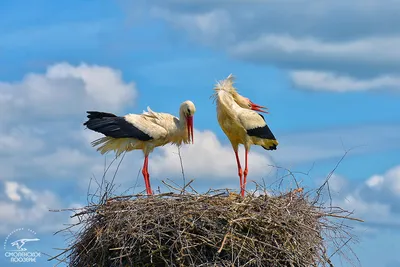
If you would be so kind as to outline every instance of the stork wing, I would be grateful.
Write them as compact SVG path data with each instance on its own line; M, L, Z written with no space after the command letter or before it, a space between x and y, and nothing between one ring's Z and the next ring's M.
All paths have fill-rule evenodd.
M89 120L83 124L92 130L103 134L110 137L117 138L134 138L143 141L147 141L153 139L153 137L136 125L126 120L125 117L119 117L113 114L101 112L95 112L88 112L89 114L88 116Z
M242 109L242 111L239 115L239 119L244 128L245 128L248 135L251 136L257 137L262 139L277 140L268 126L265 121L264 116L256 112L255 111Z
M266 123L265 120L264 116L260 114L256 114L258 115L262 118L264 122L264 126L259 125L261 126L254 128L250 129L246 129L249 136L255 136L264 139L276 140L276 139L272 132Z
M164 138L167 136L168 132L163 126L162 124L163 120L158 114L159 113L155 113L150 110L153 113L145 114L139 114L141 115L133 114L129 114L123 117L130 124L134 126L139 130L149 136L153 139L157 139Z

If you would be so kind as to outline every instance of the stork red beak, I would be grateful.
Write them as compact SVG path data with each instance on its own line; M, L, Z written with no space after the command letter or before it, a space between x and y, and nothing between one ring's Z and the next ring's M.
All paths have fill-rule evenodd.
M268 109L267 107L261 106L252 102L253 101L250 101L251 109L257 111L265 113L269 113L268 111L264 110L261 109Z
M192 144L194 144L193 125L193 116L188 116L187 119L187 128L188 136L189 144L191 140Z

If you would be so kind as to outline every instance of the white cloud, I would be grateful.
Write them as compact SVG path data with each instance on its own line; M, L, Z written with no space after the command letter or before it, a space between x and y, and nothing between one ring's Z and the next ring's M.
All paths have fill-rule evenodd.
M400 86L400 77L392 76L381 76L376 78L363 80L350 77L350 76L337 75L333 73L328 72L316 71L292 71L290 75L292 80L296 86L309 89L316 90L334 91L338 92L357 91L367 90L388 89L394 89L399 90Z
M370 188L376 190L385 190L390 192L396 196L400 197L400 165L399 165L388 170L388 171L381 175L374 175L366 181L366 185Z
M134 103L137 94L134 82L126 83L123 80L120 72L111 68L102 66L82 64L75 66L65 63L59 63L48 67L46 73L42 74L31 73L26 75L21 82L9 83L0 83L0 112L5 112L15 118L17 114L24 118L28 119L34 115L53 118L59 115L81 114L88 109L100 109L113 111L117 111L127 105ZM11 119L9 115L1 118L6 121Z
M89 98L100 107L107 107L110 109L119 109L124 105L131 103L136 97L136 91L135 84L132 82L127 84L123 82L121 72L108 67L93 65L82 64L76 67L66 63L59 63L48 68L46 75L49 79L59 80L70 79L76 79L82 81L84 85L84 91Z
M185 174L190 177L207 179L218 178L226 178L233 179L237 178L237 167L234 153L230 144L222 145L213 132L207 130L203 131L195 130L194 136L195 142L193 145L186 145L181 148L181 153L183 160ZM177 148L174 146L166 146L159 149L160 153L152 158L151 163L150 170L153 170L155 174L167 174L180 175L181 169ZM272 173L274 169L268 165L273 164L268 154L274 152L266 151L263 155L253 150L249 154L249 172L248 179L254 180L258 180ZM243 171L245 166L244 155L244 149L242 148L239 150Z
M8 198L13 201L21 201L22 197L29 199L34 200L32 191L24 185L18 184L17 182L5 181L4 186L5 184L5 193Z
M117 112L134 103L137 95L135 83L123 81L120 71L105 66L89 65L84 63L74 66L67 63L58 63L48 67L45 73L27 73L21 81L13 82L0 82L0 167L2 171L0 179L20 179L32 178L39 175L62 176L77 173L94 158L89 152L75 147L76 143L82 143L74 133L83 133L83 123L86 110L94 109ZM82 135L95 136L92 131L85 131ZM86 147L90 147L90 143L86 137ZM81 119L77 121L78 115Z
M361 39L345 41L331 41L329 42L320 40L314 37L295 37L288 35L265 34L255 39L241 42L234 46L230 52L235 55L243 58L257 56L262 58L267 56L271 57L271 55L285 57L295 57L302 60L321 59L332 61L340 60L342 62L356 61L364 63L380 63L378 62L394 63L400 59L400 54L396 49L400 44L400 36L380 38L372 37Z
M369 186L371 188L379 188L382 184L384 181L384 177L380 175L375 175L373 176L366 181L367 186Z
M400 212L398 202L400 198L400 164L399 166L395 166L382 174L373 175L364 181L351 181L342 176L332 176L330 180L331 190L333 198L333 205L338 206L349 211L354 211L354 217L355 217L365 220L366 224L374 227L379 226L387 226L400 227ZM338 184L345 185L339 190L335 190Z
M9 181L4 181L4 192L1 192L0 195L5 194L9 200L0 200L0 219L1 223L0 230L0 234L7 234L16 227L14 225L22 225L25 227L31 227L37 231L50 231L59 230L62 225L60 224L68 222L68 216L60 216L54 213L49 212L49 209L56 208L61 208L60 199L50 191L43 191L33 190L25 185L20 183Z

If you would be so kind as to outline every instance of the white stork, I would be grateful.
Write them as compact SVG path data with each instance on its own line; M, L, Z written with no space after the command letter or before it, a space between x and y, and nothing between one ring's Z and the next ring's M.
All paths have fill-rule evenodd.
M84 124L89 129L106 135L92 142L92 146L96 146L101 145L96 149L103 154L113 150L118 156L125 151L131 151L137 149L141 149L144 154L144 162L142 172L144 178L147 194L151 196L152 192L150 184L148 168L148 157L155 147L162 146L171 143L179 146L183 143L187 144L191 142L194 143L193 128L193 116L196 110L195 105L190 101L185 101L180 105L179 118L166 113L160 113L154 112L148 107L148 111L141 114L128 114L124 116L119 116L109 113L94 111L87 111L88 115L88 120Z
M238 175L240 180L241 194L244 197L248 172L248 155L251 145L259 145L268 150L276 150L278 142L266 123L264 117L260 114L250 109L250 106L241 107L237 102L238 97L234 97L236 90L233 86L233 77L231 74L228 78L217 83L214 89L215 91L214 95L217 105L217 115L218 121L223 131L230 141L236 156L238 171ZM243 173L238 155L238 148L239 144L243 144L245 148L245 168Z

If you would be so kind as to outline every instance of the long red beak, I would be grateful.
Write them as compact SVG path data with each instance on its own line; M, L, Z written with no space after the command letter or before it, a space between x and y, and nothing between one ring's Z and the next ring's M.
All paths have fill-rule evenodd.
M187 128L188 136L189 144L191 140L192 144L194 144L194 140L193 127L193 116L188 116L187 119Z
M251 109L257 111L265 113L269 113L268 111L264 110L261 109L268 109L267 107L261 106L250 101L251 107Z

